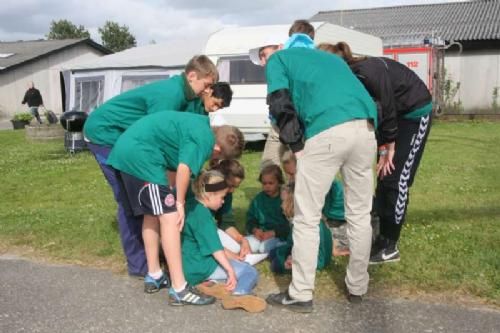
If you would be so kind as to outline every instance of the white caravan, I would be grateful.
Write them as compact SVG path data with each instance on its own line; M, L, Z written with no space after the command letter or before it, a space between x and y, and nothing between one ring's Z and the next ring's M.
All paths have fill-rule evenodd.
M269 130L270 124L267 105L265 100L267 95L264 68L255 65L249 60L248 53L249 49L264 45L271 35L278 40L287 41L289 24L285 25L272 25L226 28L212 34L207 41L204 53L210 57L218 67L221 81L229 82L234 93L231 106L216 113L217 122L238 126L243 132L247 140L251 141L264 139ZM313 22L316 31L315 38L316 45L323 42L335 43L341 41L345 41L351 46L353 53L360 55L383 56L382 42L380 38L329 23Z

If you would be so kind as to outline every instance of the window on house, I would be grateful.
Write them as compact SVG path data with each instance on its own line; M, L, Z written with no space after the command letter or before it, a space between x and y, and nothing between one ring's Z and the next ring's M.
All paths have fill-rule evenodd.
M121 92L124 92L146 84L156 81L169 78L169 74L157 74L153 75L149 74L151 75L128 75L122 76Z
M219 72L221 81L226 81L232 84L264 84L266 83L264 67L253 64L247 56L241 56L243 57L222 58L219 60L217 65Z
M103 103L104 83L104 76L96 76L94 77L83 77L75 79L75 109L86 112L90 112Z

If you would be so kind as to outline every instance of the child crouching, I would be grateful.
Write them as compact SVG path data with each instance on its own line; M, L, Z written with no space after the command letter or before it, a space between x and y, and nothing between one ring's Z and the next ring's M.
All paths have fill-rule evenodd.
M245 295L250 293L257 283L258 279L258 273L256 269L247 263L236 260L229 260L226 256L218 235L216 222L210 210L216 211L222 206L228 187L222 174L217 171L211 170L203 173L193 182L192 187L195 197L187 200L185 208L186 214L186 220L182 235L182 253L184 273L188 282L193 286L207 280L226 280L226 290L232 291L233 295Z
M292 256L293 240L291 232L285 244L278 247L271 251L269 256L271 260L271 271L278 273L285 273L291 271L292 267ZM320 230L320 240L317 263L317 270L322 270L330 263L332 256L332 235L329 229L322 219L319 226ZM294 215L294 183L291 182L284 186L281 193L282 203L283 214L291 221Z

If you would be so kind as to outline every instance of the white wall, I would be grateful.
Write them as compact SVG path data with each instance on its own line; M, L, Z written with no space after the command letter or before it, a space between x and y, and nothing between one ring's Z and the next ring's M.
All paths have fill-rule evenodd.
M36 88L40 90L46 108L58 113L62 112L60 77L60 71L64 68L68 68L75 64L93 60L103 55L87 44L82 44L56 53L50 56L46 57L34 62L0 74L0 117L10 117L17 112L24 112L28 110L27 106L20 104L27 89L28 82L33 81Z
M460 89L455 100L460 99L465 111L472 111L482 109L490 109L492 104L492 95L494 87L500 87L500 51L496 50L492 51L476 51L464 52L461 54L446 54L445 59L445 66L447 73L447 78L451 78L454 84L460 82ZM500 104L500 100L496 101Z

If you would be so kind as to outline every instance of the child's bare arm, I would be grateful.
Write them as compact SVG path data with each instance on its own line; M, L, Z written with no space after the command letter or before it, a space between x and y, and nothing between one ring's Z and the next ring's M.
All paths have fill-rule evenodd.
M190 179L191 171L188 165L181 163L178 166L176 174L176 196L177 194L176 203L176 207L179 215L178 224L181 231L184 224L184 209L185 199Z
M232 266L229 261L225 254L224 250L221 250L214 252L213 255L216 260L222 267L226 272L228 276L226 284L226 289L230 291L234 289L236 287L237 281L235 273Z

